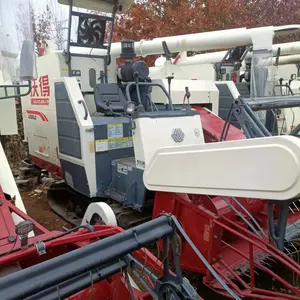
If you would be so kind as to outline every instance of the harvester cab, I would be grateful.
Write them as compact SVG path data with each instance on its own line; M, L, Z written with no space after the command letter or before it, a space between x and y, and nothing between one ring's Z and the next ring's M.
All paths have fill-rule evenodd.
M142 211L145 206L152 206L153 197L148 195L143 182L143 171L158 148L167 146L195 144L204 143L203 133L200 120L199 111L191 110L189 104L183 109L174 109L170 95L164 87L158 83L152 82L149 77L149 69L145 62L134 60L136 56L134 42L127 40L120 43L121 50L120 56L125 62L121 64L112 71L114 64L108 66L111 61L110 56L110 38L107 45L103 44L104 29L100 25L103 20L103 16L74 12L71 6L70 11L70 19L74 16L79 17L78 34L76 43L70 41L67 52L69 76L54 79L55 104L57 117L58 143L58 156L65 180L68 186L81 194L91 198L99 197L112 199L127 207L131 207L138 211ZM92 57L100 61L100 74L96 75L92 68L88 68L80 59L81 67L76 73L73 68L78 57L69 48L78 46L92 48L105 49L106 54L101 57ZM160 89L167 101L155 106L156 101L152 99L152 90ZM90 76L89 82L82 81L86 74ZM91 61L89 54L86 59L96 66L96 61ZM113 73L116 78L110 79ZM94 80L90 80L93 72ZM97 32L102 28L102 34ZM107 73L109 67L111 75ZM98 44L94 41L98 38Z

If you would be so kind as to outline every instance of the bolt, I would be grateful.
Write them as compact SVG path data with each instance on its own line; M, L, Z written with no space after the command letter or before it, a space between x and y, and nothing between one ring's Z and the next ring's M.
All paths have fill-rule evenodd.
M214 238L217 239L218 238L217 235L214 235Z
M10 236L9 235L8 240L9 243L13 243L16 239L16 237L14 236Z
M212 261L215 262L216 262L216 258L212 258Z

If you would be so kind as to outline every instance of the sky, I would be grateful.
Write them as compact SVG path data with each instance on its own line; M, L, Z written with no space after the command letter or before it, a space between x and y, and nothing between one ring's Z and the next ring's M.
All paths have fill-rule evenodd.
M11 77L15 75L16 66L17 62L16 59L8 58L5 56L8 55L14 54L17 56L20 50L22 44L21 37L20 33L17 28L18 13L21 11L24 19L24 24L30 25L29 0L16 0L12 1L8 0L0 0L0 69L3 73L4 79L7 79L7 76Z

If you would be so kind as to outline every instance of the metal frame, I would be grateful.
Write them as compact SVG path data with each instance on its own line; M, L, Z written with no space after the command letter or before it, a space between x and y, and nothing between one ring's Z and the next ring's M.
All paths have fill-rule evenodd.
M20 84L4 85L0 85L0 89L4 89L5 93L5 96L1 97L0 96L0 100L14 98L19 97L23 97L29 95L31 91L31 81L28 81L28 84ZM7 89L9 88L13 88L17 89L24 88L28 88L28 91L24 93L21 93L12 95L8 95Z
M249 51L249 47L247 46L240 46L238 47L234 47L229 49L221 61L221 62L215 64L214 66L216 71L217 76L217 81L222 81L223 76L221 73L222 66L233 66L233 63L238 62L240 63L240 67L241 66L241 62L244 60ZM244 49L244 50L243 54L240 56L239 60L235 60L231 61L232 54L235 49L240 49Z
M112 11L112 17L101 16L93 14L89 14L80 12L73 11L73 0L69 0L69 10L68 29L67 44L67 48L64 52L65 57L65 61L68 66L68 71L69 77L72 77L72 73L71 60L72 57L81 57L100 58L104 58L104 66L107 74L107 67L110 63L110 53L112 38L114 27L114 23L116 8ZM109 37L109 41L108 46L97 47L89 45L83 45L76 43L71 42L72 24L72 17L74 16L79 17L83 16L107 21L112 23ZM93 49L94 48L103 49L107 49L107 54L108 55L104 56L89 54L84 54L72 53L70 49L72 46L79 47L84 47ZM107 83L107 75L105 75L104 78Z

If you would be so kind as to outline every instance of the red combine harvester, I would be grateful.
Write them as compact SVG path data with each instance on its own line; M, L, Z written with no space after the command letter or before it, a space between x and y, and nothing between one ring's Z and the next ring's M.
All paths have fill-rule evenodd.
M66 219L72 209L85 210L90 202L109 200L119 222L125 219L129 225L149 221L149 213L145 216L141 213L153 208L154 220L109 238L117 249L112 258L102 263L111 263L115 268L120 256L128 255L140 247L164 237L165 231L157 236L155 224L161 220L178 229L177 241L181 247L181 267L204 275L204 283L218 293L238 299L242 297L273 299L300 299L300 290L295 280L300 276L299 264L291 257L297 252L295 239L299 238L299 205L295 200L300 194L299 140L292 137L272 137L254 115L248 104L238 97L234 97L233 112L245 133L222 120L203 106L212 106L212 91L199 89L197 80L185 82L193 93L189 100L189 89L177 91L177 99L187 98L192 106L173 101L176 96L174 91L171 98L165 85L152 82L149 77L149 69L143 62L134 60L135 56L146 54L149 49L149 54L163 53L180 51L181 46L191 46L193 50L204 45L204 50L210 49L211 39L221 48L254 43L263 33L267 42L276 34L299 31L299 25L250 29L245 28L177 37L142 42L124 41L118 44L104 44L105 24L114 20L117 7L110 1L74 1L74 6L113 13L111 17L74 11L72 1L58 0L64 4L70 4L68 46L66 51L54 51L50 42L45 43L44 53L38 60L39 77L33 80L34 91L23 108L29 148L33 163L42 168L59 171L65 180L64 184L54 185L49 191L57 196L50 200L51 207ZM132 248L126 243L124 250L118 242L118 236L127 235L132 244L139 227L149 230L147 243L141 243L142 237L137 234L137 246ZM259 271L275 279L274 290L265 287L255 276ZM105 223L110 223L112 212L94 211L91 215ZM273 261L295 281L285 279L282 270L278 276L270 264ZM162 103L153 97L155 88L160 88L167 101ZM46 270L65 260L58 256L42 267ZM91 253L84 247L78 250L82 258L90 254L106 257L103 252ZM49 294L57 284L54 274L49 274ZM76 34L71 32L73 18L80 19ZM92 269L97 265L91 265L77 271L78 276ZM61 256L67 258L63 269L67 269L68 259L73 260L71 251ZM121 55L126 62L117 67L116 58ZM106 245L106 238L87 246L97 245ZM30 278L29 272L10 280ZM254 50L265 50L259 39ZM175 215L178 221L172 217L159 216L165 212ZM84 232L69 233L77 239ZM62 280L77 280L65 274ZM278 156L282 161L281 168L277 168ZM296 208L288 215L289 204ZM130 1L122 1L124 10ZM166 242L160 244L166 254ZM109 227L96 227L100 232ZM181 83L173 79L173 87ZM179 249L171 253L177 258ZM237 90L232 81L232 90Z

